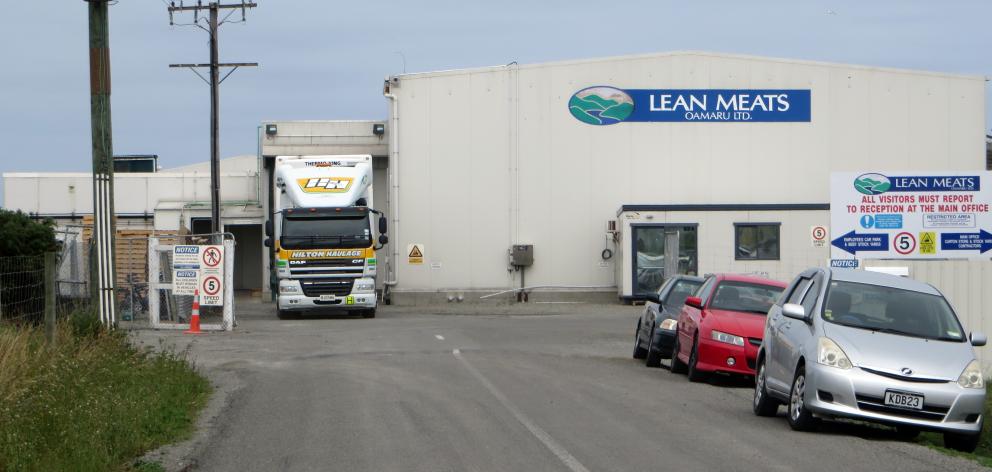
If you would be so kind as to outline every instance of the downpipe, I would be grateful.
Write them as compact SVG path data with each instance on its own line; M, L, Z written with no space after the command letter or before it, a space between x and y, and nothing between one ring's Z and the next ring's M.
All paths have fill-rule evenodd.
M384 283L384 293L387 288L396 286L398 282L397 277L397 267L399 259L399 240L398 235L399 203L398 140L399 129L398 104L397 98L390 90L390 79L386 80L384 95L391 102L391 111L389 135L389 186L391 222L392 242L392 248L387 279Z

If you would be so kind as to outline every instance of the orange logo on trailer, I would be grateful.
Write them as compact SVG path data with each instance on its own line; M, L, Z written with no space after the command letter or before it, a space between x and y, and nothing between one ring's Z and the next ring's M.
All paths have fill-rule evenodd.
M318 178L307 178L297 179L298 184L305 193L342 193L348 191L354 179L350 177L320 177Z

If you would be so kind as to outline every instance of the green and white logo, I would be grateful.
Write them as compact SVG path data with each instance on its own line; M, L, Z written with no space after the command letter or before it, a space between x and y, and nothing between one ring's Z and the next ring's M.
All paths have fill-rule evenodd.
M869 174L863 174L857 177L854 182L854 188L859 192L866 195L878 195L886 192L890 190L892 185L890 179L882 174L871 173Z
M634 112L634 103L630 95L622 90L605 86L598 86L584 89L577 92L571 97L568 104L571 114L578 120L588 124L597 125L606 125L619 123L627 119Z

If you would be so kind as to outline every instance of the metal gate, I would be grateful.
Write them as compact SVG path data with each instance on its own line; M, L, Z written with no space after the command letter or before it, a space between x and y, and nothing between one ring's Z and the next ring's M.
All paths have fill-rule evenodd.
M200 306L201 329L209 331L231 331L235 327L233 277L235 242L231 233L222 233L209 235L176 235L152 237L148 239L147 265L148 269L148 295L147 300L149 325L154 329L188 329L194 296L173 294L173 250L176 245L200 245L219 244L215 241L222 241L224 248L223 282L222 286L223 306Z

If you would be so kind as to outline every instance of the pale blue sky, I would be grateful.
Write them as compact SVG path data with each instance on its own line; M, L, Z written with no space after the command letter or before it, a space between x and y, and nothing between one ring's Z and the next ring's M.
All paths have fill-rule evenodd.
M380 85L384 76L403 71L402 51L409 72L503 64L513 61L521 63L691 49L992 76L992 1L835 0L783 1L518 1L394 1L258 0L260 7L249 13L247 24L224 25L221 34L221 58L225 61L258 61L263 67L239 70L222 86L222 157L256 152L256 126L265 119L383 119L387 112ZM0 24L0 65L0 137L4 142L0 171L84 171L90 169L90 141L86 2L79 0L6 2ZM170 27L162 0L122 0L111 8L114 152L160 154L160 164L169 167L206 160L209 154L208 87L188 71L167 68L172 62L206 62L207 34L194 27Z

